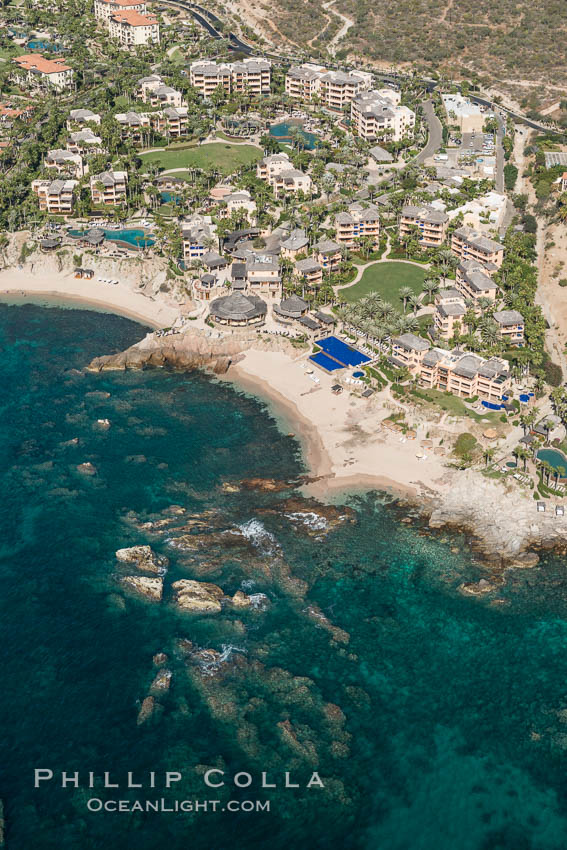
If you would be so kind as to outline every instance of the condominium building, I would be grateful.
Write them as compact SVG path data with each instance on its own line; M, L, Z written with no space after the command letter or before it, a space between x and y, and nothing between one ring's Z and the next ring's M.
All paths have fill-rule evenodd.
M407 107L397 104L391 99L382 95L377 91L373 90L360 93L351 103L351 126L352 132L367 141L383 137L387 137L394 141L398 141L414 132L415 124L415 113Z
M340 244L329 239L323 239L313 245L313 252L318 262L323 270L332 271L336 271L340 267L342 260L342 253Z
M53 214L66 216L72 214L75 194L75 189L78 184L78 180L69 180L57 179L52 181L48 180L38 179L31 182L32 191L38 196L40 210Z
M272 188L277 198L289 193L296 194L301 191L308 195L311 191L312 185L311 178L305 173L293 168L288 154L282 153L268 156L262 159L257 165L257 177L268 182Z
M493 403L500 402L509 389L510 381L509 365L506 361L496 357L487 359L457 350L451 352L437 348L432 348L429 342L412 334L404 334L392 340L393 353L391 358L395 365L407 367L423 387L452 393L460 397L468 398L477 397Z
M92 200L95 205L116 206L121 206L126 202L127 192L127 184L128 176L126 171L107 171L92 176L90 180L90 188Z
M424 205L420 207L411 205L407 205L402 208L399 224L399 236L402 241L411 235L413 229L417 228L419 232L419 240L421 245L435 247L439 246L444 242L447 230L448 216L443 212L431 206Z
M207 60L198 60L190 65L190 83L204 98L209 98L219 85L229 94L234 92L243 93L248 93L253 96L261 96L270 94L271 76L271 62L262 58L250 58L234 63L218 63Z
M483 264L499 268L502 264L504 256L504 246L500 243L487 237L483 234L469 227L462 227L454 231L451 241L451 250L462 260L474 260Z
M90 153L97 152L96 149L100 149L102 145L102 139L91 131L90 127L85 129L71 133L66 145L67 150L79 154L83 156Z
M350 205L347 212L340 212L335 216L336 238L337 242L350 248L355 248L362 239L368 238L372 240L374 246L379 245L380 235L380 221L378 208L371 204L365 205L357 202Z
M126 113L116 113L115 119L119 125L122 139L130 138L134 141L138 142L142 140L144 132L151 128L150 113L139 113L130 111Z
M473 260L464 260L458 266L456 272L456 280L455 285L464 298L473 300L476 304L480 298L486 298L492 301L496 300L497 292L497 285L487 273L485 266L477 261Z
M448 352L441 349L433 348L425 353L420 366L419 381L420 386L454 394L463 398L477 397L492 403L499 403L509 390L511 380L507 361L495 357L487 360L479 356L458 351Z
M296 261L294 265L293 276L305 286L312 289L316 289L321 286L323 279L323 270L319 262L313 257L309 257L305 259Z
M139 13L145 13L147 10L146 3L141 0L94 0L94 10L95 18L99 20L108 21L110 17L114 14L125 11L135 11Z
M228 217L233 213L245 212L249 222L254 222L256 218L257 207L248 190L238 190L240 191L230 193L224 196L223 201L226 205L224 214Z
M181 233L183 245L183 255L185 262L189 262L193 260L201 260L204 255L212 248L218 247L218 240L216 230L216 226L212 221L210 216L201 215L196 213L183 223Z
M464 301L457 290L444 290L443 293L449 293L436 299L434 317L434 335L439 338L447 341L453 338L455 333L464 331L463 317L467 311ZM453 296L452 292L456 292L457 298Z
M246 263L248 285L250 292L256 295L262 294L271 296L275 298L281 294L281 276L278 262L273 257L260 255L257 255Z
M138 81L138 91L139 97L144 103L148 103L153 107L162 106L181 107L184 103L183 97L182 93L171 87L165 84L161 77L157 75L153 75L142 79Z
M316 95L322 104L331 109L340 110L361 92L371 87L372 77L369 73L355 71L350 73L329 71L325 67L308 63L298 66L292 66L287 73L285 83L285 93L291 97L305 101L311 101Z
M101 121L101 116L98 114L88 109L72 109L66 123L67 129L71 131L90 123L100 125Z
M47 89L59 91L71 87L73 83L73 70L60 58L48 60L37 54L27 54L11 59L17 67L13 74L14 81L21 85L25 85L34 89Z
M184 106L177 107L167 107L163 110L162 115L165 126L166 133L171 137L179 137L187 134L188 122L188 107Z
M44 162L45 168L54 169L59 173L65 173L77 178L81 178L85 172L82 157L77 153L62 149L55 149L47 152Z
M281 244L281 256L284 258L295 259L299 254L304 254L308 251L309 241L304 230L298 228L293 230L285 240Z
M154 14L145 14L132 10L118 12L111 15L108 20L109 35L121 44L128 49L151 44L159 44L160 40L159 22Z
M497 311L493 314L493 318L499 329L501 339L511 345L518 346L522 346L525 340L524 333L524 319L521 313L515 310L505 310L501 311Z

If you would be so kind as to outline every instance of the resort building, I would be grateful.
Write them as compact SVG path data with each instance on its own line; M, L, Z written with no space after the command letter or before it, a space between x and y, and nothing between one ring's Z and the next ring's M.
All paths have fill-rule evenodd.
M313 245L313 251L318 263L320 264L323 270L332 271L336 271L340 267L342 260L342 252L340 244L328 239L323 239Z
M281 278L279 264L274 258L262 255L257 255L252 259L246 262L246 270L248 285L251 292L255 294L263 294L268 295L273 298L279 296L281 292Z
M129 49L150 44L159 44L160 40L159 24L155 15L151 14L145 15L133 10L113 13L108 20L108 25L110 37L116 39L123 46Z
M289 193L296 194L301 191L305 194L311 193L312 183L311 178L306 174L292 167L289 156L285 153L271 155L262 159L257 165L257 178L266 180L272 188L276 198Z
M298 281L304 286L310 289L318 289L321 285L323 281L323 270L319 262L313 256L308 258L296 261L294 265L293 276Z
M199 260L213 247L218 247L218 240L216 232L216 225L213 224L210 216L195 214L187 221L183 224L181 233L183 245L183 255L185 263L194 260Z
M485 298L495 301L497 294L497 285L487 273L485 266L477 261L473 260L464 260L458 266L456 272L456 280L455 285L464 298L474 300L476 309L479 298Z
M19 85L24 85L33 89L46 89L60 91L71 87L73 83L73 70L60 58L48 60L37 54L27 54L11 59L17 67L13 75L14 81Z
M139 142L143 141L144 133L151 129L150 113L138 113L130 111L126 113L117 113L114 118L120 126L121 134L122 139L131 138L134 142Z
M242 61L233 63L218 63L207 60L198 60L190 65L190 83L204 98L209 98L219 85L229 94L234 92L247 93L253 96L261 96L270 94L271 78L271 64L268 60L261 58L247 58Z
M451 241L451 250L462 260L474 260L481 263L486 266L493 266L497 269L502 265L504 254L504 246L500 243L487 237L481 233L469 227L462 227L454 231Z
M210 316L213 321L219 324L233 326L264 325L268 305L257 295L245 295L240 292L234 292L228 295L219 297L211 302L210 311Z
M386 137L396 142L413 133L415 126L415 113L407 107L395 103L375 90L361 93L351 103L351 126L352 132L367 141Z
M405 367L414 375L419 373L424 355L430 348L430 343L412 333L406 333L392 339L392 359L395 365Z
M58 149L48 151L44 161L44 167L50 169L55 169L59 174L63 173L68 174L78 179L82 177L86 170L83 165L83 161L81 156L68 150Z
M463 398L477 397L491 403L500 403L509 390L510 382L509 364L504 360L495 357L487 360L479 356L458 351L449 352L435 348L426 352L422 359L419 377L420 386L454 394Z
M287 73L285 81L285 91L288 96L304 101L311 101L316 97L324 105L331 109L339 111L363 90L370 88L372 81L372 75L364 72L355 71L351 73L329 71L324 67L309 63L298 66L292 66Z
M300 229L293 229L289 235L281 244L281 255L283 258L294 259L300 254L306 254L309 248L309 241L304 230Z
M518 346L522 346L525 340L524 333L524 319L521 313L515 310L504 310L502 311L497 311L493 314L493 318L499 328L500 335L502 340L511 345Z
M280 321L287 322L300 319L305 316L309 309L308 303L299 296L293 294L283 300L278 304L273 305L273 314L276 321Z
M89 153L100 152L95 149L102 147L102 139L98 136L94 134L90 128L71 133L66 145L67 150L73 153L77 153L83 156Z
M450 351L431 347L427 341L412 334L404 334L392 340L393 348L392 362L398 366L405 366L418 379L420 386L451 393L464 398L478 397L492 403L499 403L509 390L510 382L509 364L504 360L495 357L487 360L477 355L469 354L458 350Z
M40 210L53 214L66 216L72 214L75 195L75 189L78 184L78 180L69 180L57 179L52 181L39 179L31 182L32 191L38 196Z
M75 109L70 111L66 124L68 130L71 131L84 126L85 124L92 123L98 125L101 123L101 116L87 109Z
M153 75L142 79L138 82L138 89L139 99L153 107L165 106L180 107L184 105L184 102L182 93L164 83L161 77L157 75Z
M94 0L94 14L96 19L106 21L115 13L126 11L135 11L139 13L145 13L147 10L146 3L141 0Z
M162 113L154 113L155 117L153 121L154 128L172 138L187 135L188 121L188 106L181 106L175 107L171 106L163 109Z
M399 235L400 241L405 241L414 231L418 236L420 243L425 246L438 247L445 241L447 229L448 217L445 213L431 206L420 206L407 205L402 208L399 224Z
M462 133L481 132L488 114L481 111L481 107L459 94L442 94L443 103L447 114L448 124L451 126L456 126Z
M126 171L107 171L92 176L90 180L90 189L92 200L94 205L115 206L121 206L126 202L127 194L127 184L128 176Z
M364 205L360 203L353 203L348 208L348 212L340 212L335 216L336 238L337 242L350 248L355 248L362 239L369 238L373 240L373 245L378 246L380 238L380 221L378 208L372 204Z
M255 222L257 209L256 203L252 198L249 190L240 190L236 192L230 192L222 197L222 203L227 205L220 210L220 217L230 217L233 213L237 213L241 212L245 213L247 221L252 224Z
M436 299L433 328L434 332L434 336L447 341L452 339L455 333L461 333L465 330L463 321L463 317L467 311L466 305L461 297L455 299L451 296L444 298Z

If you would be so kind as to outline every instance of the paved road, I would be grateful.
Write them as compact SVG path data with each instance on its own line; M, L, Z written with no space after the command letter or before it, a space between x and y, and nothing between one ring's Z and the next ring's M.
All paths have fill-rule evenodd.
M425 160L434 155L437 150L441 147L442 141L442 125L434 110L432 101L425 101L423 105L424 116L428 126L428 139L427 143L420 153L415 157L414 162L422 165Z
M497 192L504 194L504 155L503 140L506 127L504 119L498 114L497 117L498 129L496 137L496 159L495 182L495 188Z

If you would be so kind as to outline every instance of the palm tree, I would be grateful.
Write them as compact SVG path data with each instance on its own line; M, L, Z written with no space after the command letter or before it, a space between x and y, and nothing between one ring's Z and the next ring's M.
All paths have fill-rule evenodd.
M429 278L424 281L422 287L422 291L427 294L428 302L430 305L433 299L433 295L438 292L439 288L439 281L433 278Z
M412 307L414 318L416 315L418 310L421 305L420 299L417 295L413 294L408 299L408 303Z
M406 312L407 302L410 297L415 294L412 288L408 286L402 286L399 291L399 296L403 303L403 309L404 313Z
M492 447L486 447L483 453L485 461L486 466L488 466L489 462L491 462L493 458L495 453L495 449Z
M480 330L482 341L486 346L491 347L497 345L500 340L500 332L498 326L494 321L487 319L483 319L480 324Z

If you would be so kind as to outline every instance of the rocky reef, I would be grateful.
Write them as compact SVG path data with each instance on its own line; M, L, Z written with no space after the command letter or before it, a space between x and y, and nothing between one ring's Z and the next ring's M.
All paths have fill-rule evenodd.
M134 576L125 576L121 578L121 582L126 588L131 589L151 601L160 602L163 594L163 579L160 577Z
M150 546L146 545L139 545L120 549L116 551L116 557L119 562L130 564L134 564L139 571L152 573L158 575L163 575L167 572L168 560L165 556L158 555L153 552Z

